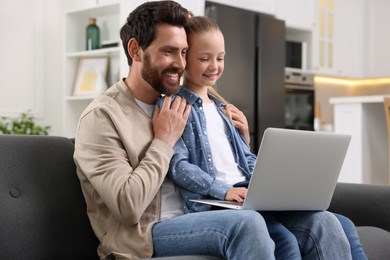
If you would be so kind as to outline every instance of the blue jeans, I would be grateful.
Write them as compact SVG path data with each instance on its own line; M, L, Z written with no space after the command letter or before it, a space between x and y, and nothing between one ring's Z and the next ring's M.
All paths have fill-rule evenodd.
M333 213L338 219L340 222L343 228L351 247L351 251L353 260L366 260L368 259L364 251L360 242L358 234L355 226L353 222L348 218L339 214Z
M285 227L277 220L273 217L272 213L265 212L261 212L261 213L265 220L269 233L275 244L275 258L282 260L286 259L291 260L300 260L301 256L300 251L296 237Z
M274 242L270 237L263 217L255 211L239 210L217 210L188 214L162 221L155 224L152 231L154 250L154 256L195 255L210 255L232 260L251 259L275 259L274 252ZM328 212L285 212L274 214L275 218L285 226L297 239L302 259L352 259L349 244L340 223L334 215Z
M216 210L187 214L172 218L156 223L153 227L152 234L154 250L153 256L196 255L206 255L217 256L225 259L240 260L244 259L251 260L259 259L270 260L274 259L274 243L270 237L263 217L255 211L245 210Z
M335 215L327 211L294 211L290 212L273 213L274 217L291 232L292 232L297 239L301 254L302 259L352 259L350 245L342 227Z
M287 259L292 260L301 258L299 251L298 243L295 236L269 213L261 212L265 220L271 237L275 243L275 255L276 259ZM352 260L368 260L366 255L360 242L356 228L354 224L351 220L344 216L339 214L333 213L337 218L340 222L348 240L351 248Z

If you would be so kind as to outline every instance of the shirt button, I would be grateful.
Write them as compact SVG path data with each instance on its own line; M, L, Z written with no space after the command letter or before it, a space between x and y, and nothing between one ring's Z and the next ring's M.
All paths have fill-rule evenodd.
M206 131L202 132L205 134L203 135L207 135L207 132Z

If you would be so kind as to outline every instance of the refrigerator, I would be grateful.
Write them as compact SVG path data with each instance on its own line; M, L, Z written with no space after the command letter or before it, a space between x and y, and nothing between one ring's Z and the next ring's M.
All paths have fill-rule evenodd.
M247 116L251 137L251 152L257 153L265 129L271 127L284 128L284 112L285 98L284 79L285 57L285 22L272 16L208 1L206 5L205 14L216 21L225 37L225 71L214 87L226 100L240 109Z

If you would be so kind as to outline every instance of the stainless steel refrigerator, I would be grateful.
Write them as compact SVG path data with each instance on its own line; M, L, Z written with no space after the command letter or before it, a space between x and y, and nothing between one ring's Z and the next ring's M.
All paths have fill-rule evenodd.
M206 5L206 15L214 19L220 27L224 35L226 52L224 74L217 83L215 87L222 96L245 113L249 124L251 136L251 147L253 152L257 152L263 133L267 127L275 127L284 128L284 111L285 99L284 78L285 56L285 25L283 21L268 15L219 4L208 1Z

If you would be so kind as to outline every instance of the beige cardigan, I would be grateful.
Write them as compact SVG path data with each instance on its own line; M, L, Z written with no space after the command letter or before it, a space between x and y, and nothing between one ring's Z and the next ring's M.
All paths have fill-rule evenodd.
M150 257L153 253L153 247L151 235L151 228L153 223L159 220L161 203L160 188L166 175L173 152L172 148L164 142L153 138L151 118L138 106L124 82L121 80L95 99L86 109L81 116L76 137L74 158L83 193L86 201L88 214L93 229L100 242L98 253L101 258L113 253L117 259L135 259L139 257Z

